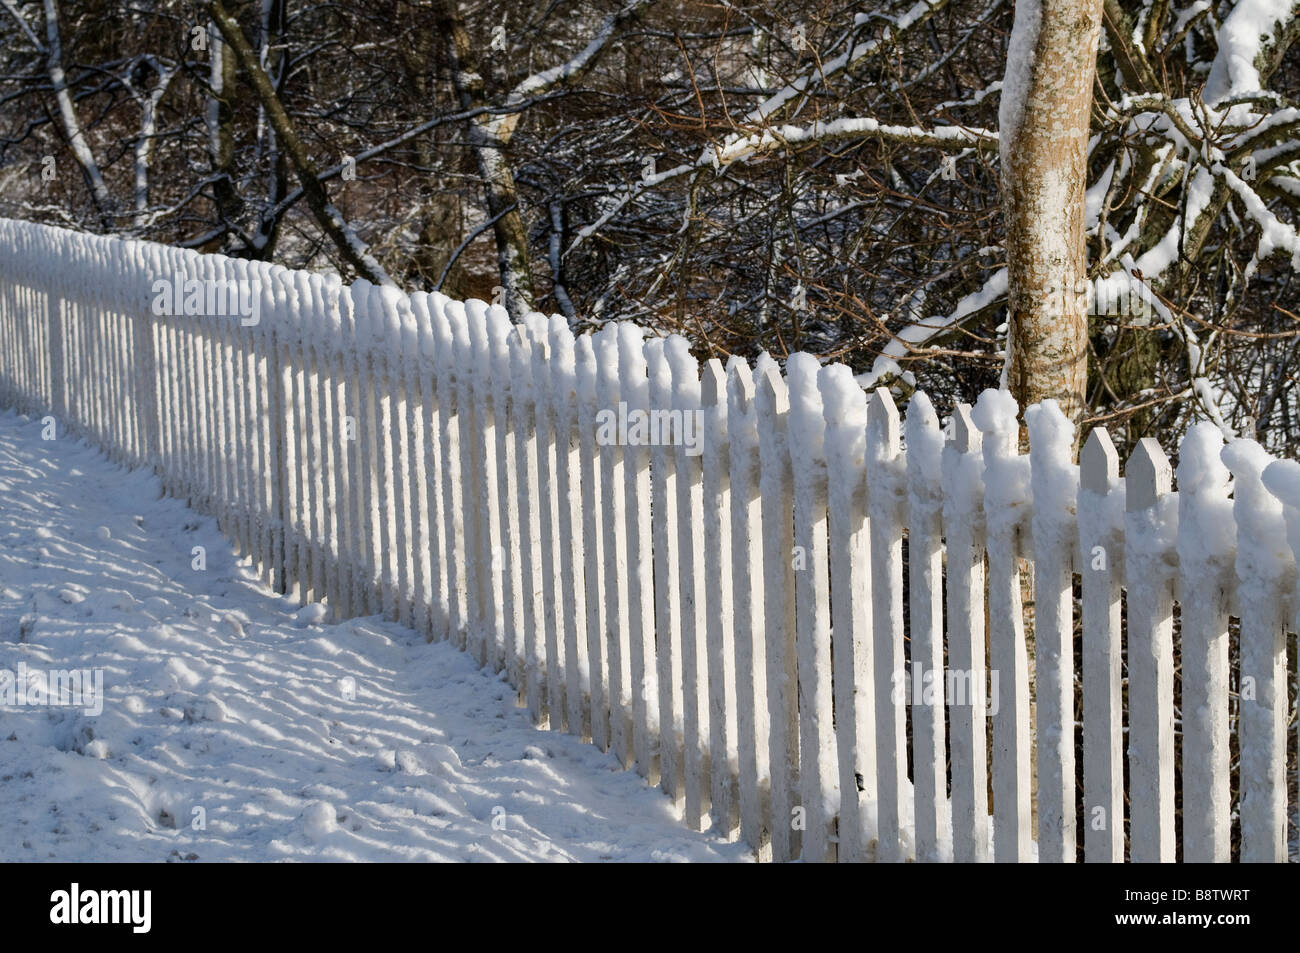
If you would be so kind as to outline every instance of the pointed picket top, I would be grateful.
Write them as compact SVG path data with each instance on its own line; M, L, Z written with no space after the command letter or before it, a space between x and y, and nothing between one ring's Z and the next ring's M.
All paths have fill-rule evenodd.
M868 432L872 438L869 444L869 455L883 456L887 460L892 459L899 454L899 414L895 403L887 387L879 387L874 390L869 402L868 417ZM878 452L872 454L872 449Z
M726 375L722 363L716 358L712 358L704 365L701 382L701 405L707 408L725 404Z
M550 359L551 347L550 340L544 338L534 338L531 343L532 352L536 359L545 362Z
M1108 494L1111 486L1118 478L1119 469L1118 454L1108 433L1104 428L1096 427L1091 432L1080 453L1080 471L1081 489L1100 495Z
M729 362L727 370L727 386L728 400L732 407L737 413L746 414L750 411L755 394L755 388L752 373L748 363L742 360Z
M1126 470L1126 511L1137 512L1155 506L1159 499L1171 491L1172 470L1167 457L1155 438L1145 437L1140 440L1129 459Z
M768 365L760 372L757 384L757 405L761 413L772 416L787 414L789 407L788 390L777 366L773 363Z
M959 403L954 407L953 416L952 441L956 450L961 453L971 453L980 452L982 445L982 433L975 425L971 415L971 406L966 403Z
M513 330L508 343L513 348L517 349L520 354L528 354L532 346L532 340L525 325L516 325Z
M592 340L596 363L596 398L606 406L614 410L620 398L621 384L619 369L619 352L617 336L617 325L607 324L594 334Z

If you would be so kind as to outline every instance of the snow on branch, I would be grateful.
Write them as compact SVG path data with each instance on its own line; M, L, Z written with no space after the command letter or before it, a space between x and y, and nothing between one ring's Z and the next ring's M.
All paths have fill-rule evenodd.
M24 18L13 0L0 0L0 4L11 15L34 48L39 52L44 53L46 48L40 41L31 27Z
M1260 235L1255 255L1245 271L1247 279L1253 274L1259 263L1279 251L1290 252L1291 268L1300 272L1300 235L1295 228L1282 221L1268 208L1255 190L1233 172L1220 164L1216 164L1213 169L1214 173L1220 176L1240 199L1247 213L1260 229Z
M516 85L508 101L513 102L542 95L557 87L571 82L581 77L593 67L612 39L617 36L627 22L654 4L658 0L631 0L619 10L605 19L597 33L579 53L568 61L550 69L531 75Z
M804 127L788 125L772 127L751 135L736 135L728 138L719 150L708 149L697 165L703 162L707 155L719 165L726 165L738 160L784 147L847 138L872 137L895 142L944 148L966 148L972 145L996 147L999 138L996 131L976 127L942 126L931 128L885 124L871 117L837 119L829 122L819 121Z
M743 127L759 127L762 131L752 134L737 134L723 149L735 149L735 154L725 159L713 148L706 148L697 160L644 178L618 195L595 221L580 229L564 255L574 252L632 202L657 186L712 166L716 167L755 152L769 151L779 143L767 138L773 132L765 128L780 111L818 85L870 56L882 52L887 46L885 39L874 39L859 45L851 45L847 51L801 74L748 113L739 124ZM901 127L882 125L872 118L817 123L803 134L795 127L783 127L776 132L787 141L811 142L819 138L843 138L858 135L873 135L930 145L969 147L974 139L996 141L996 134L983 130L967 130L960 127L942 127L938 130L908 129ZM949 0L919 0L897 18L859 14L854 27L885 20L892 36L925 23L933 15L948 6ZM851 133L839 123L863 123L863 130ZM744 143L752 141L754 146L748 149ZM832 127L834 131L829 136L824 133ZM823 134L813 134L819 127Z
M875 387L883 378L902 375L897 361L937 335L955 329L967 319L1004 299L1008 289L1008 273L1006 268L1000 268L989 277L980 288L960 299L953 311L945 315L936 315L924 317L898 330L876 359L870 372L859 375L856 379L865 388Z
M749 124L764 124L789 103L808 92L812 87L858 63L862 59L880 52L886 43L880 39L875 39L859 46L851 46L848 51L811 69L788 84L750 112L742 122ZM919 0L898 18L859 14L855 25L884 20L895 34L922 24L935 14L948 6L949 0Z
M1217 104L1228 98L1258 91L1262 88L1261 68L1267 68L1265 62L1270 57L1270 48L1276 41L1284 26L1296 14L1297 0L1239 0L1216 32L1218 51L1211 66L1204 93L1207 102Z

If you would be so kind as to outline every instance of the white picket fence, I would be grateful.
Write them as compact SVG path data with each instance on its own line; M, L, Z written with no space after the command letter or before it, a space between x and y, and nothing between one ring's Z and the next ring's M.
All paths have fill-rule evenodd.
M1196 427L1180 447L1179 493L1159 445L1143 440L1122 479L1109 437L1095 429L1072 465L1073 431L1051 402L1030 410L1031 453L1018 455L1014 401L997 391L956 410L945 433L924 394L912 397L904 426L887 390L864 394L845 368L795 354L783 375L771 360L696 363L682 338L650 339L626 324L575 339L562 320L537 315L514 327L501 309L182 250L0 219L0 405L52 418L126 464L153 468L167 491L214 517L275 588L328 604L336 618L379 613L461 646L511 680L536 721L610 749L678 803L688 824L739 837L772 860L1156 861L1185 860L1228 861L1236 823L1242 860L1287 860L1288 629L1295 630L1295 555L1300 543L1300 464L1273 460L1250 439L1225 445L1211 426ZM609 416L671 411L688 427L651 446L608 430ZM1032 572L1033 638L1027 645L1021 574ZM1230 698L1237 698L1238 767L1230 763ZM1230 616L1239 620L1239 668L1230 671ZM1082 590L1082 636L1075 637L1075 575Z

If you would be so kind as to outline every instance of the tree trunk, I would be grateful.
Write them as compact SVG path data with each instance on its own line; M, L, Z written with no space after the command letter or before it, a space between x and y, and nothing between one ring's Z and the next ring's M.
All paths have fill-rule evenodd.
M307 203L322 230L334 243L342 258L356 269L358 274L375 284L386 285L395 284L333 205L311 159L277 93L273 84L238 24L219 0L210 0L206 7L209 15L218 27L266 112L267 119L293 165Z
M506 141L496 133L501 120L485 122L471 120L469 142L474 151L486 194L489 215L494 219L494 230L503 303L513 318L519 320L533 310L534 299L527 232L521 214L518 195L511 167L505 152Z
M228 51L216 25L212 24L209 42L209 57L210 61L209 84L212 91L208 99L209 154L217 214L222 224L229 228L237 223L243 211L243 204L234 184L235 160L235 140L233 98L236 92L236 62L234 56ZM229 230L222 237L222 250L229 250L231 246Z
M107 230L113 227L113 201L83 130L76 111L74 100L68 88L62 60L63 55L57 3L53 0L44 0L47 41L47 56L46 69L58 106L62 130L73 154L84 175L94 203Z
M1101 22L1102 0L1017 0L1000 116L1001 174L1009 281L1009 328L1004 380L1023 409L1044 399L1055 398L1066 415L1077 424L1084 410L1087 373L1087 257L1084 237L1087 146L1095 66Z
M506 151L519 117L517 112L501 115L486 114L470 120L468 140L485 190L489 216L493 222L503 303L513 318L520 320L533 309L534 298L527 231L522 216L515 182ZM456 0L440 0L435 5L439 30L446 39L452 83L462 109L469 110L486 105L484 84L477 55L462 20Z

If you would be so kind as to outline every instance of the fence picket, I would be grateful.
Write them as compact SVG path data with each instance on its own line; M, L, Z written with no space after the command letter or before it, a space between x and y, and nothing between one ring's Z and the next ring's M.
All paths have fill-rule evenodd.
M596 441L597 388L597 361L590 333L578 338L575 349L575 367L578 405L576 415L579 438L581 505L583 511L584 601L586 616L590 727L592 743L602 751L608 750L610 742L609 678L604 647L606 637L604 595L604 534L602 530L603 492L600 482L600 450Z
M630 698L630 627L628 619L627 574L626 489L624 461L617 425L620 397L618 330L616 325L608 325L598 333L594 342L598 369L598 416L604 419L596 440L600 446L600 476L603 534L604 630L607 656L610 745L622 765L629 767L632 735Z
M1227 862L1231 852L1228 677L1229 659L1229 596L1232 590L1234 537L1228 490L1229 472L1220 459L1223 438L1215 425L1205 422L1192 427L1181 443L1178 470L1179 506L1178 557L1182 597L1181 603L1183 858L1190 862Z
M1137 863L1174 861L1173 612L1172 578L1166 563L1162 535L1178 514L1170 506L1171 470L1166 456L1153 438L1142 438L1129 458L1126 470L1126 516L1127 638L1129 721L1128 743L1131 859Z
M734 787L736 772L735 746L737 734L734 633L732 604L729 453L727 430L726 373L718 359L710 359L702 370L701 399L706 435L703 458L704 580L709 602L706 612L707 668L710 733L709 737L711 812L714 830L721 836L730 837L736 828L738 808Z
M567 730L583 739L590 738L590 720L586 687L586 649L587 639L585 615L572 609L582 604L585 594L582 560L582 524L584 516L581 506L580 463L574 406L576 396L575 339L563 318L555 317L550 322L552 365L551 391L556 440L556 481L560 605L568 608L562 612L559 624L561 629L563 692Z
M681 410L674 410L672 371L663 340L654 339L646 342L646 355L649 386L649 406L665 422L652 451L652 477L653 549L655 641L658 693L659 723L660 787L675 804L682 799L682 736L683 676L680 633L683 625L680 585L675 570L680 561L679 551L680 541L675 530L681 520L677 487L677 456L673 448L685 444L687 418ZM698 437L692 425L691 434Z
M1020 524L1016 490L1027 482L1024 471L1029 459L1017 455L1015 449L1018 428L1015 401L1005 392L986 390L978 400L972 417L981 429L985 474L986 547L988 558L989 667L998 689L991 697L994 708L992 768L994 811L994 859L998 862L1022 862L1032 859L1031 773L1029 680L1018 565Z
M619 371L622 403L629 418L628 436L624 447L627 527L627 588L634 748L636 772L653 784L658 784L658 693L655 654L653 563L651 528L651 489L647 368L643 344L643 331L632 324L621 324L619 328Z
M763 579L749 570L761 561L762 529L758 474L758 438L754 404L755 392L752 371L744 361L732 361L727 374L728 434L730 453L732 596L734 628L740 835L761 858L769 851L769 823L763 808L760 779L768 774L768 754L765 742L768 724L763 605Z
M872 617L878 808L878 835L875 859L880 862L902 862L912 855L912 792L907 777L905 701L906 673L903 640L902 498L904 463L899 450L899 414L887 388L876 388L869 403L866 455L867 506L870 526Z
M834 707L840 791L838 831L838 861L847 862L865 861L867 846L877 836L873 805L876 799L875 712L872 702L873 672L869 610L872 602L869 546L866 517L865 471L867 399L846 366L833 365L821 368L819 382L827 422L825 442L826 446Z
M1072 864L1076 858L1075 756L1073 570L1077 542L1073 526L1077 508L1078 470L1071 462L1074 444L1074 428L1054 400L1047 400L1025 412L1030 438L1034 603L1034 635L1037 717L1038 861Z
M818 363L810 354L795 354L787 360L791 411L790 448L794 472L796 589L796 637L798 662L801 804L806 822L801 857L806 862L823 862L835 859L833 838L834 812L832 806L838 799L838 783L834 749L828 557L828 515L823 406L817 385Z
M759 363L756 402L760 459L760 496L762 501L764 602L769 726L769 798L772 819L771 834L772 860L780 862L795 859L801 850L800 832L792 825L792 811L798 797L799 749L795 584L793 564L793 476L788 444L789 399L786 385L773 361Z
M1239 713L1241 861L1286 863L1288 856L1286 733L1289 712L1284 591L1294 568L1288 549L1282 503L1266 490L1261 477L1273 459L1254 439L1235 439L1222 449L1222 458L1234 476L1234 516L1237 528L1236 569L1240 624Z
M947 764L945 740L945 712L946 706L943 634L942 467L943 439L933 407L924 393L916 393L909 403L905 431L907 443L906 459L911 669L908 689L912 722L915 804L915 849L918 862L950 861L952 853L951 808L947 798Z
M989 860L986 715L988 698L984 632L983 471L981 436L972 419L969 405L958 403L952 416L952 435L942 454L943 522L947 545L947 616L949 620L949 666L965 676L966 700L954 700L950 718L951 770L951 801L954 859L965 864Z
M1081 556L1084 759L1085 861L1090 862L1123 862L1125 848L1124 819L1121 624L1120 580L1123 563L1123 544L1117 532L1112 532L1112 502L1121 503L1118 456L1105 429L1095 428L1080 451L1080 485L1077 522Z
M706 812L710 810L711 787L708 742L711 735L708 689L706 595L703 577L704 557L703 472L701 454L690 454L684 444L676 448L675 471L679 520L677 528L679 561L678 586L681 598L682 704L682 744L683 806L685 823L693 829L700 829ZM673 408L695 420L700 441L709 439L703 428L699 369L684 338L670 337L664 346L672 372Z

